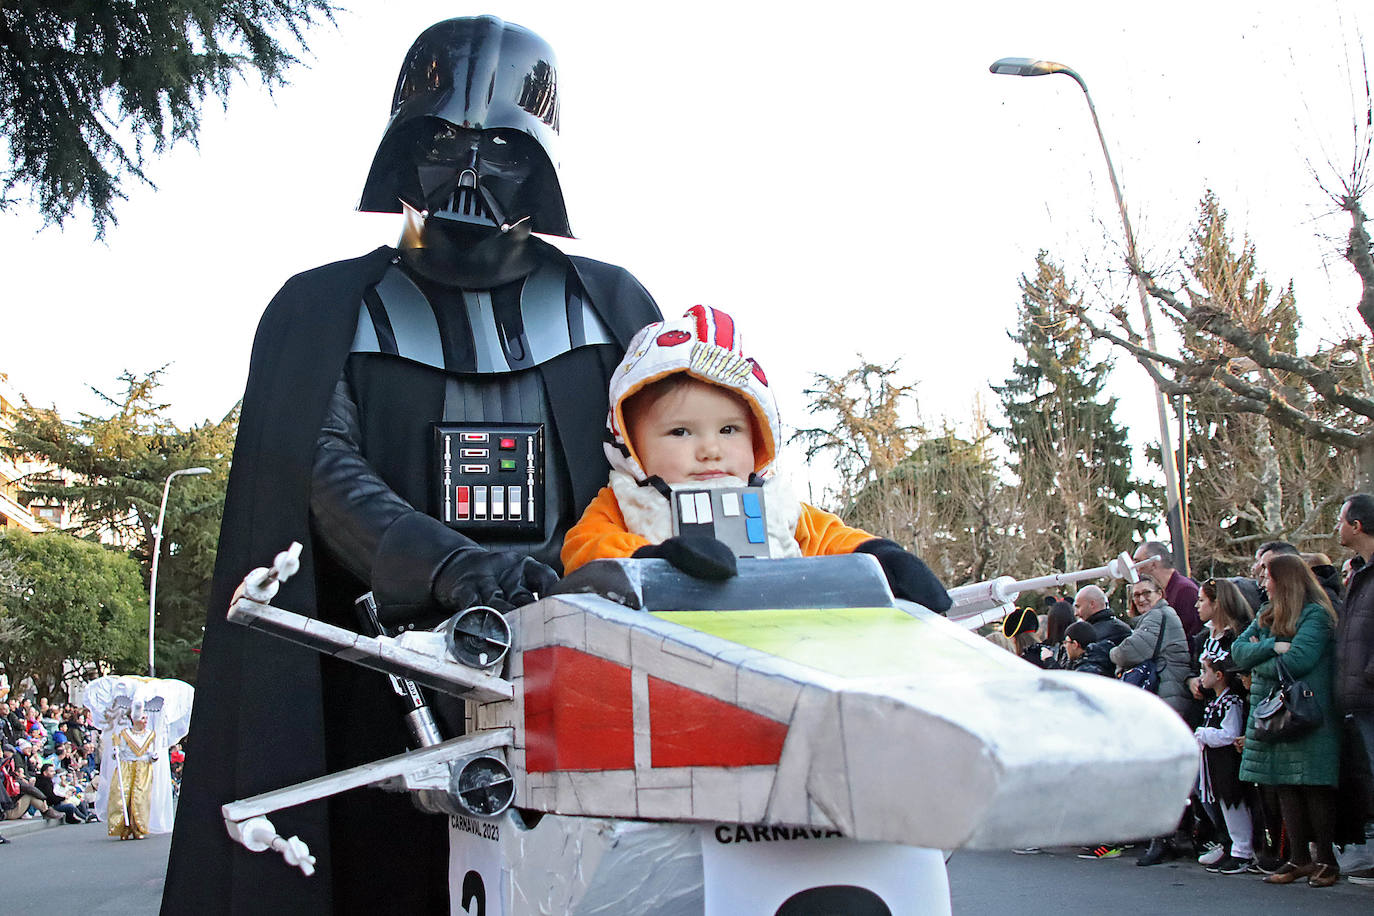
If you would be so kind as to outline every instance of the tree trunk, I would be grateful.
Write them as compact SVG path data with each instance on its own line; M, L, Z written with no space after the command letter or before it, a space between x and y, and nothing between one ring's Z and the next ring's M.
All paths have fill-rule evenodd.
M1374 495L1374 438L1367 437L1356 451L1356 471L1355 488L1357 492Z
M1278 455L1272 440L1269 419L1259 416L1256 431L1256 452L1261 462L1258 484L1260 489L1259 498L1265 531L1272 536L1280 536L1283 532L1282 508L1283 503L1282 480Z
M1078 514L1081 507L1077 505L1069 506L1066 522L1065 535L1062 545L1064 567L1062 571L1067 572L1082 568L1082 528Z

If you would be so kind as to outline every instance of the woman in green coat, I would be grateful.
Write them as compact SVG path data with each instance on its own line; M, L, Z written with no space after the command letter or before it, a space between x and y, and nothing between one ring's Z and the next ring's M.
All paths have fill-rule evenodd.
M1290 859L1264 881L1284 885L1305 877L1311 887L1331 887L1340 876L1332 845L1340 751L1340 724L1333 708L1334 631L1336 616L1329 599L1306 564L1296 555L1271 556L1262 575L1270 599L1254 622L1232 643L1231 656L1238 668L1251 670L1251 715L1248 721L1239 778L1275 788L1290 842ZM1278 687L1277 661L1281 658L1290 677L1307 682L1324 712L1324 721L1317 730L1297 740L1268 741L1255 737L1253 708ZM1309 842L1315 845L1315 861L1309 851Z

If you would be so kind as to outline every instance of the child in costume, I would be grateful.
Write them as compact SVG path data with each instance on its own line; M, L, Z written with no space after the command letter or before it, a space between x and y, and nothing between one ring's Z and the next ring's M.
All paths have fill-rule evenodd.
M838 517L797 500L784 478L774 472L780 429L775 401L761 366L744 354L732 317L718 309L697 305L679 319L653 323L637 333L611 379L605 450L612 467L609 481L567 535L560 555L567 574L595 558L658 557L697 577L723 579L736 574L735 556L727 545L709 536L673 536L669 496L674 488L764 487L769 555L775 558L866 552L878 559L895 595L942 613L951 606L947 593L923 562L894 542L844 524Z
M1210 871L1226 874L1242 874L1248 870L1254 857L1252 842L1252 817L1244 786L1239 777L1240 753L1234 744L1244 733L1247 714L1245 696L1241 689L1238 675L1228 658L1217 659L1204 654L1201 659L1200 684L1216 694L1205 708L1201 725L1194 731L1200 754L1198 795L1210 818L1219 826L1223 821L1231 840L1229 852L1223 855L1206 855L1198 860Z

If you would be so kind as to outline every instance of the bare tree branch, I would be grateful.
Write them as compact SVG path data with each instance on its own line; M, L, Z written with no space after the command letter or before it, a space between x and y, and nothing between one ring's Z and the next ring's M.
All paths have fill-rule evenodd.
M1157 352L1105 329L1093 322L1086 308L1079 307L1078 314L1094 338L1105 340L1130 353L1167 396L1216 397L1229 408L1246 412L1262 414L1287 427L1342 448L1357 448L1374 440L1372 432L1356 433L1318 420L1308 413L1293 406L1276 390L1248 382L1210 360L1186 361ZM1175 369L1180 377L1170 378L1160 371L1159 364Z

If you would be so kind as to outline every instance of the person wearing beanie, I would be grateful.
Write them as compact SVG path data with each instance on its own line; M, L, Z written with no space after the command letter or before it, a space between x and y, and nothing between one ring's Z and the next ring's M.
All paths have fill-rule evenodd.
M1077 620L1065 630L1064 643L1065 653L1069 660L1068 670L1104 675L1110 677L1114 676L1115 666L1110 662L1109 653L1111 646L1110 640L1097 640L1095 626L1084 620Z
M705 489L762 486L767 509L765 523L770 557L778 558L866 552L877 558L895 595L942 613L951 606L948 594L924 562L892 541L844 524L838 517L799 501L775 466L781 430L776 403L761 365L744 353L733 318L718 309L697 305L679 319L652 323L635 336L612 376L604 449L612 467L609 480L566 536L561 555L566 575L594 559L623 557L660 558L699 578L723 580L737 574L736 557L727 544L707 536L673 535L669 498L674 488Z

